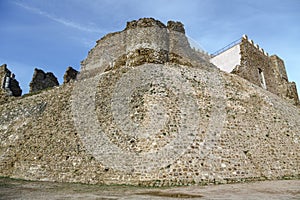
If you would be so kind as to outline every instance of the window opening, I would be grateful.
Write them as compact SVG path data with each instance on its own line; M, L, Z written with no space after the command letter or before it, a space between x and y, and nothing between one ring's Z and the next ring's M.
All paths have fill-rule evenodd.
M262 88L267 89L265 79L264 74L262 70L263 69L258 68L259 76L260 81Z

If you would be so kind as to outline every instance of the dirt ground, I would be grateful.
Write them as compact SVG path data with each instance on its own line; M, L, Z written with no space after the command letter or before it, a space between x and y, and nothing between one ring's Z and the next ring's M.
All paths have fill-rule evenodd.
M23 199L27 200L38 199L61 200L66 199L103 200L116 200L139 199L198 199L202 200L211 199L231 199L235 200L240 199L247 199L251 200L258 199L273 199L277 200L296 199L300 200L300 180L263 181L239 184L212 185L206 186L170 187L172 188L150 188L127 186L114 186L92 185L78 184L43 182L37 182L16 180L5 178L0 178L0 199L6 200L13 199Z

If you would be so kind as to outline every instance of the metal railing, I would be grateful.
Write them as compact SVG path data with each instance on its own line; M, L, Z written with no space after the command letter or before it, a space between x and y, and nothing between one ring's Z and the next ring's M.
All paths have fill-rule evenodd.
M240 38L227 45L221 49L217 51L210 55L213 57L214 57L220 54L234 46L240 43L242 38Z

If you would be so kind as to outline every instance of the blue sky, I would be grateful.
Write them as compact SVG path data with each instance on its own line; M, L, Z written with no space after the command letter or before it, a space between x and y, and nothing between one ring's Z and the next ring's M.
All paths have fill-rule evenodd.
M205 51L212 53L246 34L271 55L276 54L284 60L290 81L296 81L299 92L300 85L300 0L23 0L0 0L0 64L7 63L10 70L14 72L21 85L24 94L28 92L29 84L35 67L52 72L58 77L60 83L67 67L71 66L78 70L80 69L80 61L85 59L89 50L95 45L95 41L108 33L122 30L126 27L126 22L143 17L153 17L165 23L169 20L180 21L185 25L186 34L198 43Z

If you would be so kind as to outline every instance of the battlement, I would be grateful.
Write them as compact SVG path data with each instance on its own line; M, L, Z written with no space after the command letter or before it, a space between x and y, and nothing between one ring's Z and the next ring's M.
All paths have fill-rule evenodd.
M287 100L296 105L300 104L295 84L289 82L283 60L276 55L269 56L267 52L257 44L254 43L253 40L248 39L247 34L213 54L209 61L224 71L238 75L251 82L283 98Z
M253 48L254 47L261 52L266 56L269 56L269 54L262 48L257 44L255 44L253 40L248 39L248 36L247 35L243 35L243 37L241 39L241 43L244 42L248 41L252 46L253 44Z

